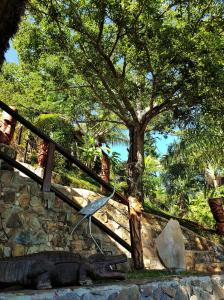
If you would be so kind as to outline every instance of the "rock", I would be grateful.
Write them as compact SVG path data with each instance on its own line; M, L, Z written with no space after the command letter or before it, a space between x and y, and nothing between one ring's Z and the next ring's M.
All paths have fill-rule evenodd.
M34 195L31 199L30 203L32 207L42 207L42 202L40 198L35 196Z
M194 294L196 297L196 299L205 300L214 300L214 295L209 294L208 292L204 291L200 288L196 289L194 287ZM220 300L224 298L222 298L215 298L215 299Z
M21 219L20 219L19 215L15 213L16 214L12 214L7 221L6 226L8 228L20 228L22 225Z
M185 286L179 286L177 289L177 291L174 299L177 300L189 300L188 290L187 290Z
M10 257L11 255L11 248L9 247L4 247L4 257Z
M0 147L0 151L6 154L12 159L15 160L16 158L17 153L14 149L9 146L5 144L2 144L1 142ZM3 160L0 160L0 170L13 170L13 167L7 163Z
M141 298L141 297L138 287L135 285L127 287L126 287L122 289L118 295L117 300L140 300Z
M0 181L2 185L3 183L3 187L5 184L5 186L9 186L11 183L13 179L13 172L9 171L4 171L0 170Z
M18 233L15 238L15 240L18 244L27 245L32 243L32 235L30 231L28 229L27 231L23 231Z
M72 248L76 251L82 251L84 247L83 242L84 241L78 240L74 240L76 241L72 241L71 246L72 244Z
M224 299L224 290L220 284L218 284L218 282L212 279L213 295L215 299L219 299L220 300Z
M47 235L42 231L34 232L28 229L27 229L20 232L16 235L15 240L18 244L27 245L33 245L46 244L47 242Z
M61 208L63 204L63 202L60 198L56 197L55 198L54 207L57 208Z
M71 293L67 293L64 295L56 295L54 296L54 300L80 300L80 297L76 295L72 292Z
M20 206L25 209L29 207L30 201L30 194L28 193L22 193L19 197L18 201L19 201Z
M169 297L174 298L176 294L176 289L171 287L162 287L162 290L165 291L163 292L169 296Z
M185 270L186 266L185 261L185 251L184 240L182 232L179 224L178 221L174 220L171 219L167 224L163 231L162 232L156 239L156 247L160 258L165 266L169 269L181 270Z
M0 214L2 214L5 210L6 209L5 204L4 206L1 202L0 207Z
M153 294L153 288L148 286L145 286L141 287L141 296L145 298L143 299L151 297Z
M164 293L163 289L159 287L160 288L155 289L153 293L153 300L169 300L172 298L170 297L165 293Z
M13 248L12 251L12 255L13 257L17 256L21 256L25 255L25 249L23 245L16 244Z
M33 231L37 231L41 229L42 227L42 226L39 220L38 221L38 217L34 214L32 214L32 217L28 219L27 223L31 230L32 229Z
M4 201L6 203L13 203L15 202L15 198L16 194L15 191L11 190L4 189L4 190L1 194L1 195L0 199Z
M0 159L0 170L2 170L13 171L13 167L7 163L3 160Z
M111 293L107 299L108 300L117 300L118 292L116 292L118 291L114 292L112 294Z

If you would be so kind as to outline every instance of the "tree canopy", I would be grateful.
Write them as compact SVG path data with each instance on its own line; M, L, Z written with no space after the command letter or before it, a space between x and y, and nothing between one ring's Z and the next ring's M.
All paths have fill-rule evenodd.
M137 268L143 267L140 236L140 221L137 217L137 204L142 203L144 198L142 178L144 171L144 140L146 131L155 130L161 131L179 126L192 126L197 115L214 109L214 102L223 102L223 57L224 52L223 25L223 14L224 6L222 0L211 1L207 0L176 1L164 0L157 1L115 0L53 0L49 1L31 0L29 3L28 12L21 26L19 34L14 43L20 58L20 69L24 76L18 88L22 86L30 99L45 109L61 110L76 115L90 112L94 115L96 109L101 108L113 114L116 122L122 122L129 131L129 147L128 170L129 196L136 201L130 203L130 210L135 211L131 220L131 236L134 243L139 245L133 252ZM9 74L11 82L18 83L13 76Z

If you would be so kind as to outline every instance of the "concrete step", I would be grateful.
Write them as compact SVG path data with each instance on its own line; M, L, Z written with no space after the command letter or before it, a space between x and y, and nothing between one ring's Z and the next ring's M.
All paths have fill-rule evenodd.
M187 270L197 270L201 272L205 272L209 267L212 271L214 268L214 272L221 272L221 267L224 266L224 255L220 254L219 252L213 251L205 251L185 250L185 255Z
M195 271L209 273L223 273L224 269L224 262L217 262L213 263L207 262L209 263L196 263L193 270ZM186 270L190 270L192 269L188 269Z

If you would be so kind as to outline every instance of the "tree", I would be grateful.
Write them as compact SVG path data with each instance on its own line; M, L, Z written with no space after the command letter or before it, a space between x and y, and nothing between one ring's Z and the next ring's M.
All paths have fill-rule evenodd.
M143 187L142 180L144 169L144 134L148 125L158 123L160 114L177 118L201 107L213 99L221 98L222 68L223 38L221 31L223 2L219 1L155 1L91 0L87 1L63 0L40 1L32 0L29 7L30 15L22 25L16 42L22 61L30 62L30 68L36 68L39 60L44 60L51 53L60 57L62 63L68 64L70 69L70 79L63 87L68 89L78 79L91 96L91 100L111 111L125 124L129 131L130 142L128 164L129 187L130 203L130 215L131 235L135 265L138 269L143 267L143 257L141 245L141 211L140 206L143 201ZM59 87L63 85L58 81ZM63 105L67 105L65 99Z
M224 173L223 147L224 129L223 117L221 115L221 110L218 109L220 105L216 107L216 117L213 113L213 108L210 113L201 111L193 121L188 128L182 129L179 134L179 140L170 146L167 154L162 161L165 171L162 177L168 194L170 206L174 206L177 202L186 211L182 211L186 217L188 213L197 212L197 214L202 216L205 210L209 210L207 202L207 198L216 196L223 194L223 187L218 188L216 187L222 183L222 177ZM204 210L202 210L203 205L206 206ZM195 202L197 209L193 204ZM212 195L215 191L216 195ZM200 207L199 205L199 201L201 201ZM178 211L180 212L179 206Z

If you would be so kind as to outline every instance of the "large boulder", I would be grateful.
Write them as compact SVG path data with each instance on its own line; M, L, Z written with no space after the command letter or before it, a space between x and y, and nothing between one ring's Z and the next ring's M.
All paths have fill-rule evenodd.
M184 238L178 221L171 219L161 233L156 239L156 247L160 258L165 267L171 270L182 271L180 270L185 270L186 266L185 259L185 251Z

